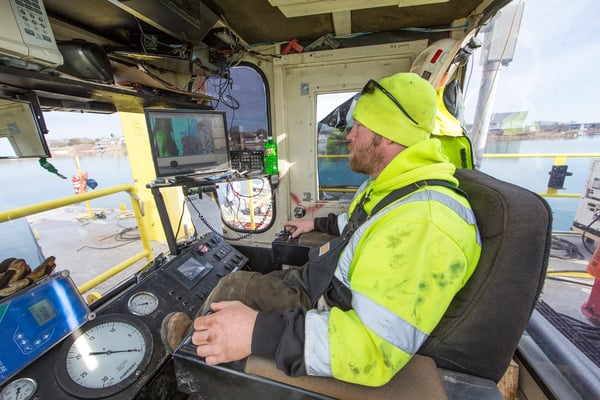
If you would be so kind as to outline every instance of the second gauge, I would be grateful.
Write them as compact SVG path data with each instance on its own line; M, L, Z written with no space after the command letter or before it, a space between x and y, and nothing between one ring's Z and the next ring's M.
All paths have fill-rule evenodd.
M130 298L128 302L128 308L131 313L138 316L143 316L148 315L155 311L158 308L159 302L158 298L153 293L144 291L133 294Z

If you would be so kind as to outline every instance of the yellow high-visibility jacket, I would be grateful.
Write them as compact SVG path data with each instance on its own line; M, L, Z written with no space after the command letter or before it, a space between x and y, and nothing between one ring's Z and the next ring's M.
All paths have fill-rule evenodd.
M306 313L304 335L304 364L308 375L332 376L337 379L369 386L380 386L389 381L410 359L426 340L441 318L455 295L472 275L479 258L481 246L474 215L466 198L449 188L439 186L426 186L387 206L361 225L340 255L335 276L352 291L352 310L344 311L335 307L328 311L311 310ZM458 183L453 176L455 168L441 152L440 143L437 139L430 139L411 146L399 154L384 170L377 179L368 181L362 185L349 209L351 213L362 193L370 192L370 200L364 205L368 214L377 203L392 191L420 180L435 179ZM344 213L338 217L339 231L343 229L346 219Z

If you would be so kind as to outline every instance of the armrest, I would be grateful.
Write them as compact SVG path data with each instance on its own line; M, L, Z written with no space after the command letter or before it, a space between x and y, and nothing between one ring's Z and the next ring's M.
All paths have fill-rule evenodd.
M415 355L407 365L386 385L379 387L370 387L344 382L331 378L307 376L297 377L290 377L277 368L273 360L252 356L248 358L245 368L246 373L260 376L269 379L342 400L359 400L370 399L387 400L416 399L434 399L445 400L447 396L438 369L433 359L425 356Z

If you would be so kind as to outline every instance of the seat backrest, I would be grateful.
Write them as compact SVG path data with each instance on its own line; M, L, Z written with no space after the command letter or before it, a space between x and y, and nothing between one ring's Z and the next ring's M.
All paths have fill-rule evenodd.
M551 244L552 213L546 201L535 193L518 186L501 181L477 170L458 169L455 175L460 183L460 188L466 192L476 217L482 241L482 251L479 263L473 275L453 300L441 321L418 352L433 358L439 367L499 381L508 366L535 305L544 281Z

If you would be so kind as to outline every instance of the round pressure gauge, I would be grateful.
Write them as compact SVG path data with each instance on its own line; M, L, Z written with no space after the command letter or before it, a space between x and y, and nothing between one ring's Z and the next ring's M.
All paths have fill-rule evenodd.
M34 395L37 389L37 382L30 378L19 378L9 383L4 387L0 393L0 400L27 400L31 399Z
M142 316L148 315L155 311L158 307L159 301L157 297L153 293L149 292L138 292L131 296L128 302L128 308L131 313L135 315Z
M56 373L57 380L63 389L76 397L87 398L100 398L112 395L123 390L135 382L145 369L151 359L153 348L152 336L147 326L137 319L130 316L113 314L99 317L87 323L66 341L61 350L61 356L57 358Z

